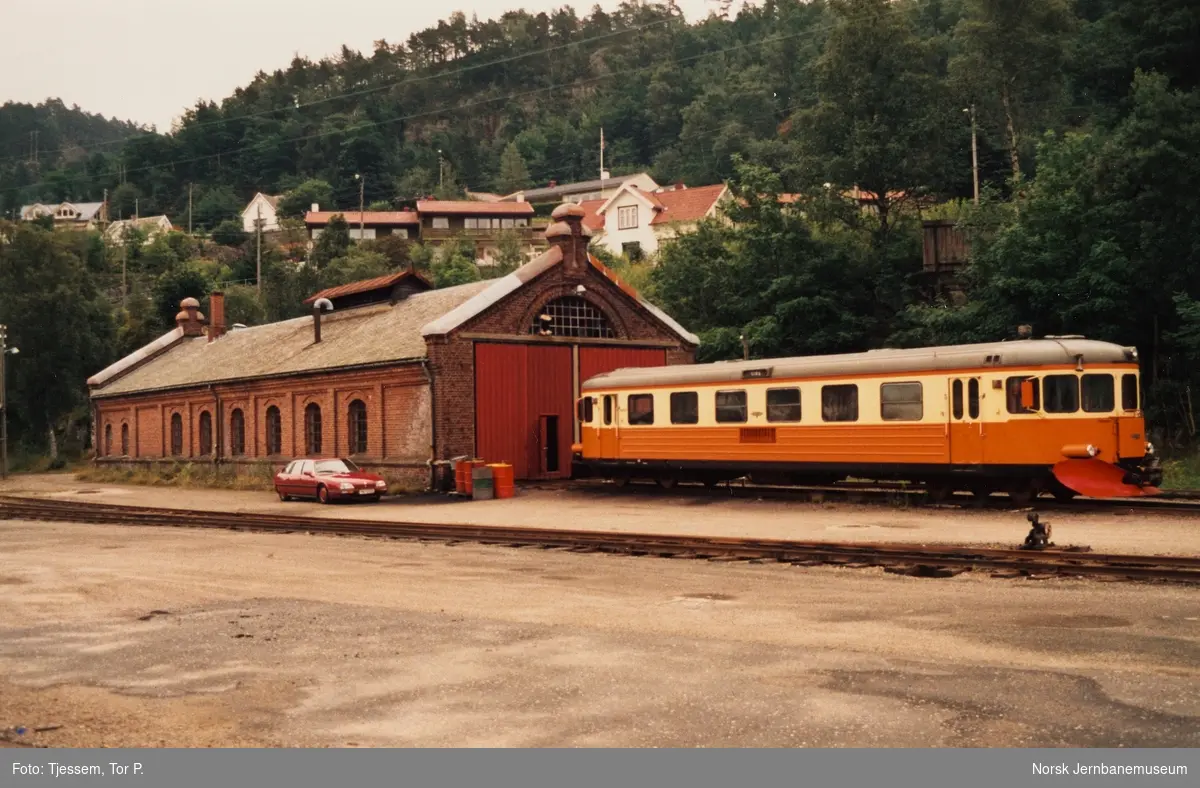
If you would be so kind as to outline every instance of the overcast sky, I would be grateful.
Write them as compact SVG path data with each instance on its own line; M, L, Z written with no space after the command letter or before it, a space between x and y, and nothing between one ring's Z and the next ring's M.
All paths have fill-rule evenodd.
M580 17L588 14L597 1L567 3L562 0L353 0L349 2L322 0L69 0L28 2L0 0L0 31L0 103L11 101L38 103L52 96L91 112L154 125L161 131L169 130L173 120L200 99L220 100L251 80L256 72L285 68L296 53L314 60L337 52L342 44L369 53L375 40L385 39L394 44L450 15L456 9L485 19L519 7L534 12L574 4ZM716 0L677 0L686 17L693 22L717 6ZM607 11L617 7L619 0L598 0Z

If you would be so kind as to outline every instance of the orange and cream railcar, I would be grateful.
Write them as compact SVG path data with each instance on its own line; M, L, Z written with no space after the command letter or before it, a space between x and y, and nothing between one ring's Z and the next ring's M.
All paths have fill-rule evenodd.
M1045 491L1062 497L1145 494L1161 481L1161 468L1148 441L1139 400L1139 371L1136 349L1077 337L1047 338L1008 342L912 349L888 349L852 354L616 370L584 381L578 403L581 442L575 445L574 470L578 477L653 479L667 486L681 480L713 483L745 476L764 483L828 483L851 477L923 482L935 498L963 489L981 496L1003 490L1020 501Z

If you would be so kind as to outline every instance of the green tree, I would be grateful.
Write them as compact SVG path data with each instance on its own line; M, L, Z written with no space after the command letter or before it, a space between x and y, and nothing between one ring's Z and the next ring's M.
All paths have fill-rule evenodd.
M310 179L305 181L286 193L281 199L277 207L277 211L280 216L292 218L302 218L311 208L312 204L318 204L324 211L333 208L333 193L332 186L326 181L318 179Z
M245 232L241 221L234 219L224 219L212 230L211 237L214 242L223 246L236 247L240 246L246 241L248 236Z
M339 214L332 217L315 243L312 254L313 263L318 269L323 267L336 258L345 256L351 245L349 226L343 216Z
M20 355L10 358L8 365L8 418L15 439L46 448L54 459L72 413L87 404L86 379L113 360L116 328L111 308L101 295L88 268L71 249L71 240L58 233L24 224L0 226L0 274L0 323L8 326L9 346L20 348Z
M195 201L193 212L193 222L197 228L210 230L226 220L236 220L244 208L245 204L230 188L222 186L216 186L205 190L201 197Z
M954 31L955 55L949 63L950 71L967 97L978 103L981 117L989 120L992 127L1000 131L1009 155L1011 171L1014 183L1021 179L1021 152L1024 140L1032 130L1043 126L1053 119L1063 103L1065 80L1064 67L1076 21L1069 0L965 0L966 15Z
M467 243L448 243L438 249L430 270L436 288L442 288L481 280L481 274L474 258L474 246Z
M154 282L152 297L159 324L169 327L175 325L174 319L180 308L180 302L186 297L204 298L212 289L214 283L208 271L193 260L176 265L159 275Z
M881 237L887 236L892 220L892 209L898 192L911 193L937 179L944 157L940 141L944 138L943 109L929 54L915 35L909 18L897 12L888 0L832 0L831 5L836 21L815 68L818 96L817 104L796 116L802 131L801 144L810 187L826 180L840 187L857 186L869 192L878 214Z
M494 186L500 194L506 195L529 187L531 182L528 169L519 149L514 142L510 142L504 149L499 161L499 172Z
M266 316L266 311L255 287L247 284L236 284L224 288L225 304L225 310L227 329L235 324L240 324L251 326L263 323Z

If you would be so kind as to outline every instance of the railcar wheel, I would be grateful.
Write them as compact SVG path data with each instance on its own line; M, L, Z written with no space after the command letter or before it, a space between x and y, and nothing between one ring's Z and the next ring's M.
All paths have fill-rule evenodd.
M675 487L677 482L676 478L669 476L663 476L656 479L658 486L665 490L669 490Z
M953 492L950 484L943 482L926 484L926 497L928 502L934 504L940 504L946 502L951 496Z
M280 491L277 491L277 494L281 502L287 502L291 500L290 496Z
M982 507L988 501L994 490L990 484L973 484L969 489L972 496L972 502L975 507Z
M1032 485L1024 484L1018 484L1013 486L1007 491L1010 499L1013 505L1019 508L1025 508L1031 504L1035 496L1035 491Z
M622 488L626 487L629 484L630 480L629 476L625 475L621 475L613 477L612 482L615 487Z

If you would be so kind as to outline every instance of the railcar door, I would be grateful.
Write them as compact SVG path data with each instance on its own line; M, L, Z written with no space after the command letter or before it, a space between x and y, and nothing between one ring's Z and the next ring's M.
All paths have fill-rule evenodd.
M605 394L600 399L599 430L600 438L599 442L600 458L615 459L618 455L618 425L617 396L613 394Z
M984 423L981 416L981 379L976 376L950 379L950 407L949 417L950 461L952 465L980 465L984 460Z

